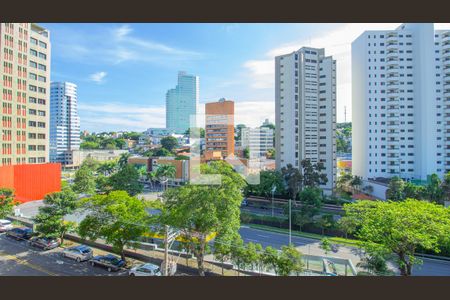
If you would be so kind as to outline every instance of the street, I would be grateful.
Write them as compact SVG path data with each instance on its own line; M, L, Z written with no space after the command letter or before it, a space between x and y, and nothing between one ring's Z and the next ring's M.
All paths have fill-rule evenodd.
M19 241L6 237L5 234L0 234L0 276L123 276L127 275L127 271L110 272L100 267L92 267L86 262L77 263L76 261L66 258L61 257L62 248L58 248L47 251L43 251L39 249L30 247L25 241ZM99 254L94 249L94 255Z
M288 234L266 231L242 226L239 231L243 240L246 242L260 243L264 247L271 246L278 249L284 245L288 245L289 241ZM413 276L450 276L450 261L439 260L428 258L421 258L423 261L423 265L417 265L413 267ZM295 236L292 236L292 242L302 253L307 254L325 256L324 251L318 247L320 242L319 240ZM336 253L332 252L328 253L328 256L351 259L352 262L355 266L360 260L360 250L354 247L339 245ZM391 268L395 267L392 263Z

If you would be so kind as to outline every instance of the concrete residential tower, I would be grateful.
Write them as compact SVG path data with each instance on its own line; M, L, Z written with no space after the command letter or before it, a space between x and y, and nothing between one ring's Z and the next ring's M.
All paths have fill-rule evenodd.
M2 95L0 100L1 106L0 141L1 145L0 158L0 166L7 165L45 163L49 162L49 107L50 69L50 50L49 31L35 24L25 23L0 23L0 57L1 62L0 71L1 76L0 87Z
M77 87L75 84L68 82L51 82L51 101L50 110L51 114L50 121L50 160L53 162L59 162L65 165L72 163L72 150L79 150L80 146L80 121L78 116L77 103Z
M184 133L190 126L191 115L196 115L199 101L199 76L190 75L185 72L178 72L178 83L176 88L168 90L166 94L166 128L177 133Z
M275 57L275 96L276 102L275 107L276 129L276 166L278 170L290 163L295 168L301 169L300 162L304 159L310 159L312 163L323 162L328 181L323 187L328 193L334 188L336 177L336 143L335 139L336 117L336 61L330 56L325 56L325 49L304 47L299 50L289 54Z
M395 29L379 31L366 31L352 43L352 90L353 132L352 163L353 173L367 179L382 181L394 176L399 176L408 180L426 180L428 175L435 173L442 175L450 171L450 31L435 31L433 24L404 24Z
M219 158L225 158L229 155L234 156L234 101L221 99L217 102L205 103L205 110L206 117L205 124L205 155L206 159Z

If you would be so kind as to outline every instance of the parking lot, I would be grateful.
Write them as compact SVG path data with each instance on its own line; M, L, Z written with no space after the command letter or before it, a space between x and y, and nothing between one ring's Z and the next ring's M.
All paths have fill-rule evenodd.
M25 240L18 241L7 236L3 233L0 233L0 276L128 276L128 270L124 269L116 272L109 272L105 269L101 267L92 266L87 262L77 262L71 259L62 257L62 248L56 248L51 250L45 251L29 246ZM94 256L108 254L105 251L93 248ZM131 259L126 259L134 266L143 262ZM179 272L175 276L185 276L187 275Z

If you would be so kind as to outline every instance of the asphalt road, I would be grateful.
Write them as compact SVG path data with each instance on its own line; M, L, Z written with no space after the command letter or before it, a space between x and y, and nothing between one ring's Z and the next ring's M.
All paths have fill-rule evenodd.
M270 246L279 249L284 245L288 245L289 241L288 234L272 232L263 230L255 229L243 226L239 231L243 240L246 242L260 243L264 247ZM450 276L450 261L441 260L426 258L421 258L424 264L414 266L413 271L413 276ZM304 253L314 255L325 255L325 253L318 247L319 241L315 239L305 238L304 237L292 236L292 243ZM354 265L360 260L360 250L354 247L344 246L338 246L337 252L331 252L327 255L343 258L351 259Z
M110 272L100 267L92 267L86 262L77 263L76 261L61 256L61 247L47 251L43 251L29 246L25 241L17 241L8 237L0 233L0 276L123 276L127 275L127 271ZM94 249L94 255L96 254Z

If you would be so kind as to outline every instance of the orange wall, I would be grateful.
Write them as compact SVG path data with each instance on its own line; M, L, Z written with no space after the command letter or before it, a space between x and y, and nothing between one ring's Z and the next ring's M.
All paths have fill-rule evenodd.
M14 188L17 201L24 202L43 199L46 194L59 191L61 190L61 165L58 163L48 163L46 164L26 164L0 167L0 186ZM11 182L10 178L14 178Z

